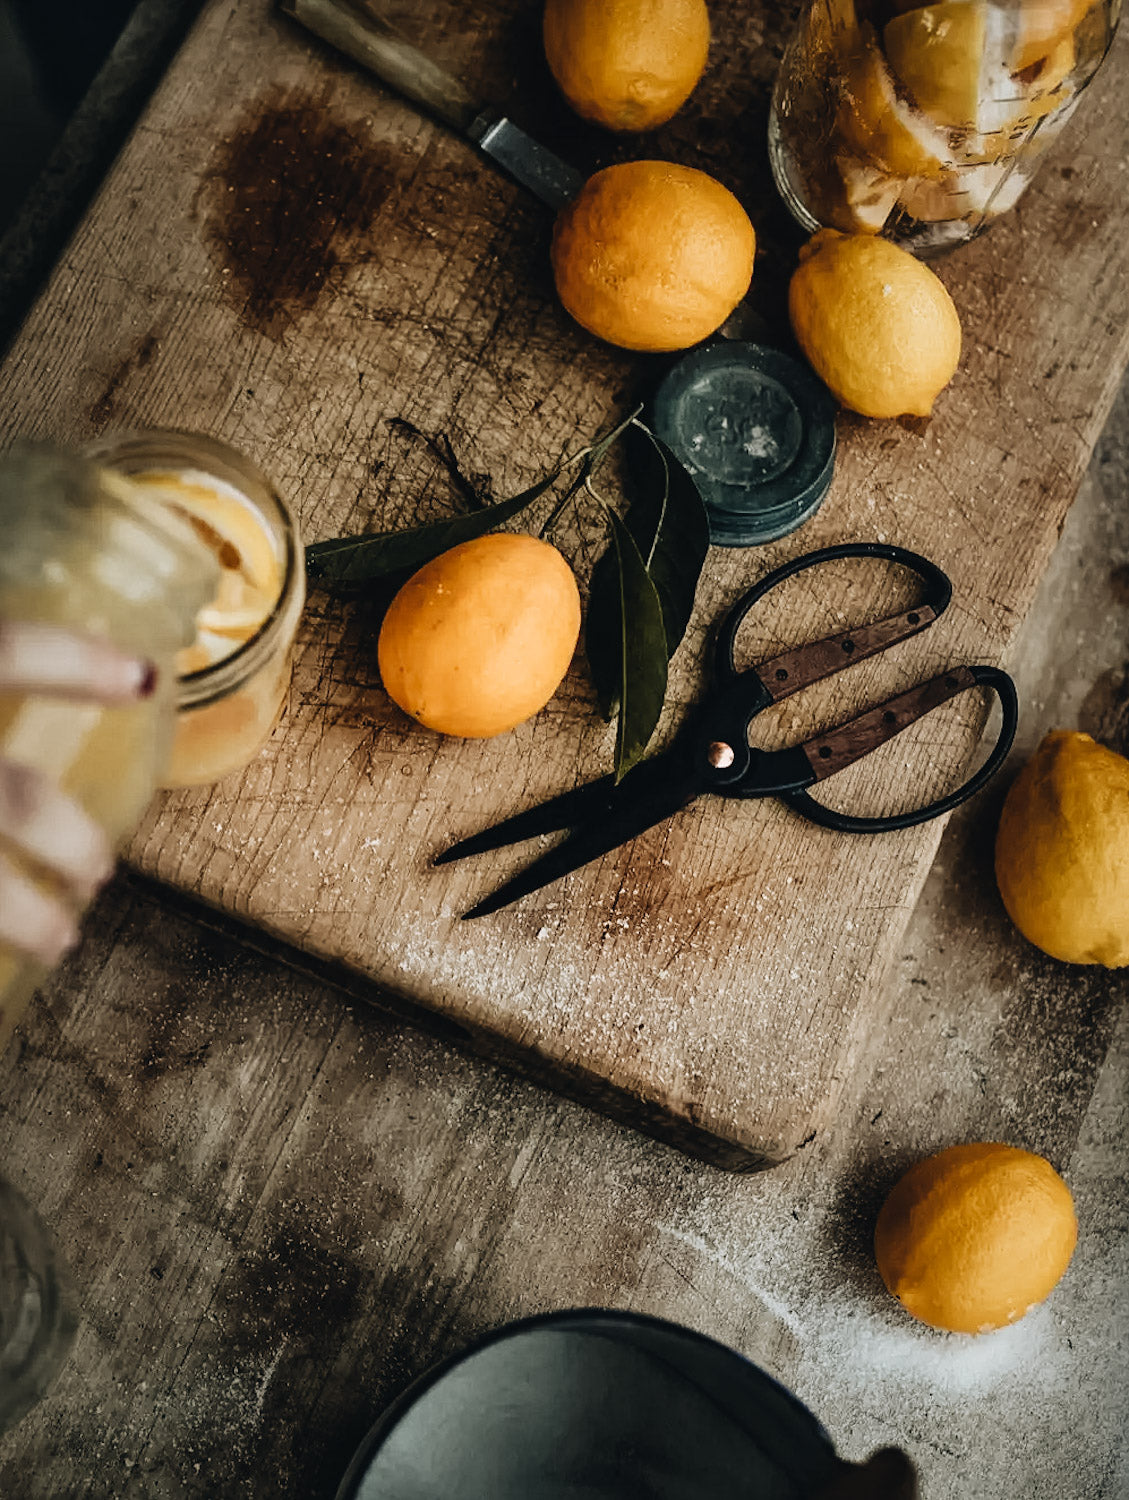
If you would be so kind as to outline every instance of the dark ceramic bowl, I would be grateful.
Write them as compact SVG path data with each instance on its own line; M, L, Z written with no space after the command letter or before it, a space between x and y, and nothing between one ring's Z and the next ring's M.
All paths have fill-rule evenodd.
M381 1417L356 1455L339 1489L337 1500L634 1500L805 1500L839 1468L829 1436L808 1410L782 1386L744 1357L705 1337L668 1322L625 1312L582 1310L555 1313L504 1326L421 1377Z

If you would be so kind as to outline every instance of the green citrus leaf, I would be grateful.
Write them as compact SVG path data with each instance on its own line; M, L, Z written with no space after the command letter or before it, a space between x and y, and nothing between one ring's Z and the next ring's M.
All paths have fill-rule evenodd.
M497 529L543 495L560 477L564 466L511 499L436 522L409 529L334 539L312 544L306 548L306 560L311 579L324 586L355 586L401 572L412 571L454 546Z
M709 524L706 509L693 479L668 446L638 422L628 435L633 491L638 491L627 517L628 526L639 547L662 603L668 658L673 655L684 634L692 614L696 590L709 546Z
M643 757L661 714L667 686L667 651L662 605L638 547L626 524L610 506L605 512L611 530L618 585L619 651L621 666L618 693L619 708L615 752L615 777L617 782Z
M629 432L628 481L631 499L625 522L660 598L668 659L682 639L692 612L696 589L709 545L708 519L699 493L687 471L667 447L638 422ZM598 559L590 577L585 630L586 653L601 712L610 720L618 704L622 671L618 568L611 548Z

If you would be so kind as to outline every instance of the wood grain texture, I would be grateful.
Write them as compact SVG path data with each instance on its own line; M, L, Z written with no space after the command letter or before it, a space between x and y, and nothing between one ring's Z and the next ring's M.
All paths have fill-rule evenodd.
M516 909L467 925L457 915L522 862L521 850L433 872L429 859L450 840L608 766L610 744L579 662L549 710L497 742L445 742L409 724L382 697L364 619L315 594L305 617L290 708L270 745L242 777L154 803L130 851L139 868L311 954L363 974L398 1003L433 1009L513 1059L729 1166L786 1158L825 1124L879 1004L883 976L941 835L937 825L866 841L811 828L778 807L704 803ZM310 540L434 514L442 502L435 462L397 439L391 417L450 433L469 468L489 474L497 496L513 492L623 409L665 366L596 345L556 307L548 274L546 214L456 140L333 59L260 0L237 7L209 5L9 354L0 377L4 431L76 441L111 427L169 425L212 431L257 459L297 505ZM1128 254L1120 206L1129 124L1121 107L1129 61L1123 36L1041 176L1012 217L938 269L960 308L966 336L961 369L924 431L843 416L836 479L821 512L799 535L758 552L712 552L689 637L676 659L670 723L696 692L710 622L753 576L804 549L850 539L893 540L935 559L955 581L954 605L927 634L783 707L775 729L804 735L819 716L878 700L956 662L1006 659L1129 356ZM708 81L670 127L626 146L571 127L548 89L536 45L537 6L436 4L413 6L405 25L485 96L516 98L514 116L586 167L613 154L664 154L712 169L748 203L761 236L753 301L769 333L780 337L780 294L797 242L768 186L762 146L768 87L788 18L753 5L720 9ZM783 616L750 623L751 647L766 654L904 605L881 570L792 593ZM939 756L959 766L980 727L977 714L953 709L847 774L863 802L894 781L919 790Z

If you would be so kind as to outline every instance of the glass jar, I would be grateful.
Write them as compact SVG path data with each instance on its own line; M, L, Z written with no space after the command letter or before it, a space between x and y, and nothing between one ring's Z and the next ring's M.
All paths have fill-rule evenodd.
M28 693L0 694L0 756L53 777L100 824L114 844L130 833L144 810L166 762L174 728L176 697L175 655L195 638L197 613L216 590L214 560L189 528L166 510L147 506L128 484L79 457L43 449L27 449L0 459L0 616L49 623L108 638L122 648L152 660L158 668L156 691L148 698L115 708ZM44 973L40 965L0 943L0 1048ZM3 852L31 878L49 885L49 877L9 849Z
M88 446L85 454L188 519L215 557L220 570L220 589L200 614L195 641L178 655L177 728L162 786L179 787L207 784L245 767L269 737L283 709L290 682L294 641L305 598L304 556L296 520L269 480L247 459L218 440L175 430L119 434Z
M1017 202L1048 146L1055 140L1108 49L1120 14L1120 0L943 0L917 7L902 0L809 0L777 73L769 124L769 154L777 186L797 221L810 232L820 227L884 235L917 254L929 254L967 241Z
M23 1196L4 1180L0 1178L0 1434L20 1419L37 1401L66 1358L77 1327L77 1306L70 1279L41 1220Z

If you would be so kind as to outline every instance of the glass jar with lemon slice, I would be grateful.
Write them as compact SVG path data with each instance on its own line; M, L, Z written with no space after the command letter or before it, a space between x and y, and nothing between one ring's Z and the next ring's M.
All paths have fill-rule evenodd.
M83 806L115 843L131 832L157 787L207 784L246 766L265 741L281 713L290 679L293 644L305 596L304 560L296 523L274 488L249 461L217 441L198 435L160 431L125 435L94 444L81 456L44 448L20 450L0 459L0 616L52 624L104 638L157 664L157 692L143 701L112 707L28 694L0 694L0 757L48 775ZM0 1048L43 974L41 966L0 944ZM50 882L47 872L29 868L31 879Z
M1043 155L1072 113L1112 42L1121 0L941 0L922 6L899 0L811 0L780 63L769 123L769 151L776 183L794 216L808 231L830 226L848 232L882 234L918 254L928 254L965 242L1017 202Z
M266 741L282 711L290 681L294 640L305 597L304 558L296 521L270 481L247 459L213 438L171 431L124 434L91 445L85 452L97 463L128 479L152 503L187 522L215 559L220 584L197 616L195 638L177 653L177 721L170 759L161 783L168 788L207 784L245 767Z
M0 617L49 624L106 639L157 664L156 692L128 704L79 703L37 692L0 692L0 756L11 765L28 767L57 783L117 842L130 832L141 815L166 764L174 730L176 710L175 654L195 639L197 613L215 593L217 575L214 559L188 526L114 474L70 454L31 447L0 458ZM39 963L0 942L0 1048L44 973ZM0 839L0 855L22 876L71 900L50 872L37 866L16 847Z

